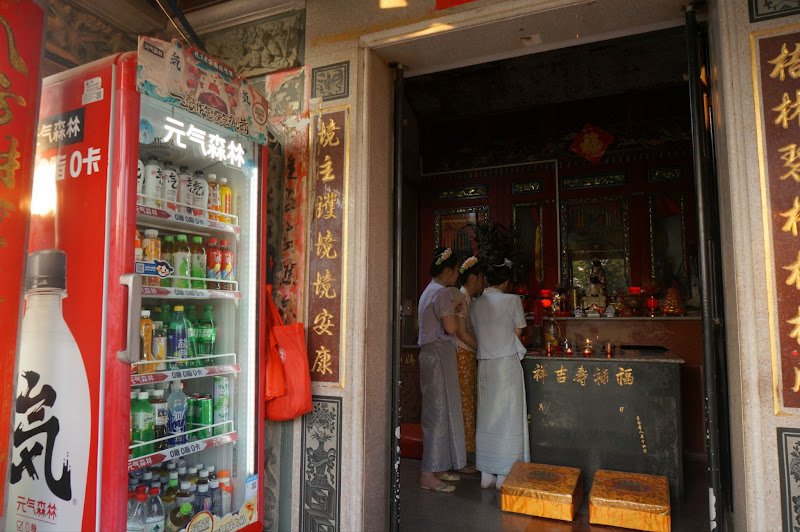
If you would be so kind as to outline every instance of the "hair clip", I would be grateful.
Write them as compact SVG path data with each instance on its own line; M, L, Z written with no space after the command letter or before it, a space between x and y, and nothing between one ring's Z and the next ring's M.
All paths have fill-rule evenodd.
M450 248L446 248L439 256L435 262L436 266L440 265L450 257L452 253L452 251Z
M470 269L473 266L478 263L478 261L477 257L473 256L472 256L467 259L464 262L459 269L459 273L463 274L466 270Z

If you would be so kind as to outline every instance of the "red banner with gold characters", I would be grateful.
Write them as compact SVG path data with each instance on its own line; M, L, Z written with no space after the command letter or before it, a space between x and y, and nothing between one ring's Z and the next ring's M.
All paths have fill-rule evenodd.
M3 500L7 469L9 434L17 333L25 260L27 228L29 217L35 147L35 136L40 86L39 72L43 38L44 10L38 3L30 0L7 0L0 3L0 103L0 280L0 352L2 356L0 364L0 476L0 501ZM0 516L5 509L0 504Z
M343 262L343 245L346 198L349 110L345 110L326 112L316 116L314 132L315 163L313 186L310 194L313 201L310 214L311 222L309 262L308 347L309 362L312 381L343 384L340 356L340 342L343 326L342 300L344 271Z
M756 107L759 142L759 157L765 236L769 248L766 255L768 275L774 276L774 281L767 282L769 295L771 347L773 362L775 413L781 412L782 408L800 409L800 148L800 29L800 24L793 27L753 34L751 40L753 58Z

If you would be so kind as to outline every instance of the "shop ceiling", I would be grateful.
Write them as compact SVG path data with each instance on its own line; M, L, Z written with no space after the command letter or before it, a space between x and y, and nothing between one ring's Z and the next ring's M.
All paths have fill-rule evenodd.
M549 104L580 101L656 88L685 85L687 59L683 26L668 29L591 43L496 61L406 79L406 97L420 121L427 123L475 116L492 115Z

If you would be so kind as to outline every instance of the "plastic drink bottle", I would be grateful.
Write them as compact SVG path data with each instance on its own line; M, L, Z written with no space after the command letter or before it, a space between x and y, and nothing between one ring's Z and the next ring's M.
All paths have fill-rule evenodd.
M164 398L164 390L156 389L153 393L150 403L152 406L154 414L154 439L165 438L168 434L168 406L167 402ZM168 441L164 440L154 443L156 450L162 450L168 448Z
M197 463L193 466L196 467L198 471L198 475L201 470L205 469L204 464L202 463Z
M192 193L192 203L193 207L192 212L195 216L207 216L207 208L209 192L208 185L204 172L198 169L194 174L191 187Z
M178 175L171 161L165 160L163 170L163 192L164 206L170 211L174 212L178 209L176 204L178 193L178 188L179 184L178 179Z
M153 341L153 329L154 325L152 320L150 317L150 310L141 310L140 327L140 351L142 360L146 361L150 361L154 360L152 349ZM140 373L152 373L154 369L154 364L140 364Z
M184 314L184 308L181 304L174 307L168 330L167 341L167 350L169 358L176 359L170 362L171 369L181 369L188 366L188 360L192 355L189 334L190 325Z
M137 400L138 395L138 391L132 390L130 394L130 406L129 413L130 417L129 432L129 445L132 445L134 440L133 433L133 411L134 405ZM129 448L129 459L132 459L134 456L134 451Z
M206 251L202 244L202 236L192 236L191 257L191 277L197 279L192 279L191 284L192 288L206 289L206 284L205 280L206 274L207 256Z
M141 204L141 198L138 196L142 196L143 191L144 164L141 159L138 159L137 172L137 204Z
M231 513L232 509L232 492L233 490L231 485L229 476L227 476L227 471L225 471L226 476L219 479L221 492L222 508L221 512L223 516ZM219 472L222 474L223 470Z
M206 269L207 287L211 289L219 289L219 283L215 281L215 280L220 278L221 274L222 250L218 247L216 238L213 237L208 239L206 249L206 258L207 262Z
M167 531L172 532L177 532L186 528L191 520L193 513L193 505L187 502L174 509L170 514L167 526Z
M175 435L170 440L171 445L179 445L187 443L187 436L184 434L186 430L186 411L187 407L186 396L182 390L182 383L179 381L173 381L171 388L171 392L168 398L168 431L170 435Z
M173 253L175 240L173 235L165 235L161 247L161 259L174 268ZM172 280L168 278L160 278L160 285L163 287L168 287L172 285Z
M216 476L215 467L214 465L210 465L206 466L206 469L209 473L209 481L214 480L216 480Z
M139 262L143 260L143 254L142 241L141 234L138 229L135 232L134 245L134 249L135 261Z
M177 494L179 490L178 486L177 473L172 473L170 475L175 475L174 478L171 477L165 490L162 499L165 514L167 515L177 506Z
M175 244L172 253L172 257L173 261L172 266L174 269L173 275L185 278L174 278L171 286L181 288L190 288L190 280L187 278L191 276L191 251L186 234L177 235Z
M180 466L177 468L178 474L179 482L186 480L187 471L185 466Z
M143 193L145 197L145 205L158 208L162 208L163 184L163 172L156 158L150 156L144 168L143 189Z
M170 321L171 323L172 311L172 307L164 302L161 307L160 321L164 324L165 329L168 328ZM162 383L166 385L168 390L169 383ZM169 351L167 348L167 353L169 357Z
M154 487L149 490L150 495L146 503L146 507L145 532L164 532L165 528L165 513L163 504L159 495L160 490L156 487Z
M153 475L151 471L147 470L143 472L142 479L143 486L147 487L152 481L153 479Z
M199 477L196 483L198 486L202 484L206 484L206 486L209 482L208 475L209 475L207 470L205 469L200 469L198 473L198 477Z
M235 280L234 260L233 251L229 248L227 240L221 240L220 244L221 252L221 260L220 277L222 281L230 281L220 283L220 289L225 290L234 290L234 286L231 282Z
M219 212L220 211L226 214L232 214L233 210L233 193L232 189L228 184L228 180L224 177L220 177L218 180L219 184L220 206ZM221 220L226 223L232 223L232 218L229 216L220 216Z
M181 480L179 489L176 492L176 504L178 507L185 503L193 504L194 500L189 489L190 487L190 482L187 480Z
M146 262L151 263L161 258L161 242L158 237L158 231L154 229L146 229L144 232L144 238L142 241L142 245L143 255L142 260ZM143 286L160 286L160 280L158 276L153 276L149 275L143 277L142 282Z
M48 455L46 463L44 451L39 458L32 458L39 473L38 477L23 472L17 480L12 473L7 482L7 515L15 515L18 498L41 500L43 497L57 505L58 511L51 527L61 530L79 530L82 525L89 454L87 435L91 434L89 386L82 355L62 313L62 301L66 296L66 255L62 250L50 249L28 254L25 288L26 305L20 331L16 381L18 386L13 418L8 420L17 432L34 431L59 423L58 437L46 443L44 437L25 438L8 449L9 462L19 464L24 462L23 457L35 451L38 442L42 442ZM52 471L59 478L64 478L62 471L71 471L71 483L50 486L43 473L45 463L52 464ZM20 399L42 397L50 388L53 397L44 405L38 400L32 404ZM10 520L6 523L13 527Z
M212 502L211 495L209 492L209 487L207 483L205 484L198 484L195 497L195 512L207 511L210 512L212 508Z
M188 367L199 367L199 362L196 358L198 355L198 345L197 312L196 305L191 304L186 306L186 318L188 322L188 337L190 349L189 358L187 363Z
M166 368L165 360L167 351L167 337L165 328L162 321L154 321L153 347L152 348L154 360L159 362L154 365L154 371L164 371Z
M222 491L219 487L219 480L213 479L209 481L209 493L212 501L211 514L218 516L222 516Z
M192 176L189 170L188 166L180 166L180 170L178 174L178 189L177 200L179 204L178 207L177 212L187 214L191 214L193 201L192 190Z
M211 220L218 220L219 218L218 214L214 211L220 211L220 199L219 184L215 174L208 174L207 178L208 190L208 199L207 203L208 217Z
M154 439L154 428L155 418L153 409L148 400L148 392L143 391L138 394L133 414L134 422L134 441L137 443L143 443L148 442ZM153 444L138 446L134 451L135 456L142 456L154 452ZM146 484L152 480L152 476L150 479L145 478Z
M216 336L216 329L213 316L213 309L212 305L208 304L204 306L202 317L198 320L197 328L198 346L197 344L198 353L202 355L214 355ZM204 359L200 361L202 366L210 365L214 364L213 359Z
M129 532L145 532L147 509L146 503L147 499L147 495L143 493L138 493L135 498L136 499L136 503L128 513L126 530Z
M192 466L188 468L187 480L189 481L191 485L196 485L198 480L199 480L198 471L196 466Z

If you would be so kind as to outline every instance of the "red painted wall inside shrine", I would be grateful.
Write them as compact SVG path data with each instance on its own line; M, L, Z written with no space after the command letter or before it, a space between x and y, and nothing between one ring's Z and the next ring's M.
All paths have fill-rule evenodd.
M578 102L544 106L506 114L426 123L420 116L421 177L416 188L419 192L416 293L420 294L430 279L427 272L435 244L451 245L464 254L477 248L468 230L459 230L459 224L484 216L514 231L523 271L518 282L534 293L543 288L585 283L581 269L573 269L572 261L614 255L616 248L626 257L627 271L619 282L626 287L670 284L663 262L671 252L672 270L685 298L692 298L692 284L697 272L696 204L692 171L688 108L685 87L656 89ZM588 123L614 135L600 161L593 163L569 150L575 138ZM593 237L601 241L605 231L620 233L613 243L593 242ZM590 227L606 209L612 214L596 227ZM664 242L664 230L674 242Z

